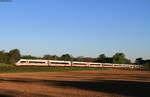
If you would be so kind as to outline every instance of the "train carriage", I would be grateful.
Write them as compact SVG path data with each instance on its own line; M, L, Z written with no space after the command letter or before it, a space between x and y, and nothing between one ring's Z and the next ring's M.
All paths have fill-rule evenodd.
M89 66L88 62L74 62L73 61L72 66L77 66L84 67L88 67Z
M90 62L89 65L89 67L102 67L102 63L96 63Z
M48 61L46 60L39 60L25 59L21 59L15 64L18 66L23 66L21 65L30 66L48 66Z
M63 61L53 60L49 60L49 66L71 66L71 62L69 61Z

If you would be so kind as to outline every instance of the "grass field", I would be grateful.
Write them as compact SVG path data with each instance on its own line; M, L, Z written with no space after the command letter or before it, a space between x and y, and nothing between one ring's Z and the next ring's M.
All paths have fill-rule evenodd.
M21 66L19 67L11 65L5 64L0 64L0 73L7 73L12 72L10 73L21 72L47 72L62 71L72 71L87 70L110 70L114 69L123 70L145 70L143 69L137 69L123 68L95 68L81 67L42 67L28 66Z
M133 70L135 71L127 70L86 70L82 71L78 71L58 72L38 72L10 73L0 73L0 97L150 97L150 92L149 94L150 86L150 71L139 71Z
M12 72L10 73L21 72L48 72L63 71L72 71L87 70L109 70L112 68L94 68L80 67L36 67L32 66L34 67L30 66L29 67L23 66L20 67L12 66L7 65L9 66L4 65L6 66L0 66L0 73L7 73Z

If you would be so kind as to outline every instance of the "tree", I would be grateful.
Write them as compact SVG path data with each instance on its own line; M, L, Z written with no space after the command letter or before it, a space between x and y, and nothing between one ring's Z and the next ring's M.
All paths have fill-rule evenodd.
M150 60L145 60L145 62L144 67L150 70Z
M106 63L112 63L113 61L112 57L106 57L104 61Z
M100 54L98 58L103 59L107 58L106 57L106 55L104 54Z
M8 52L6 52L5 55L5 62L3 63L9 64L9 61L10 57Z
M116 53L113 57L113 63L121 64L125 64L126 62L125 54L123 53Z
M135 61L136 64L139 65L143 65L144 68L150 70L150 60L143 60L143 58L137 58Z
M83 56L78 56L80 57L77 57L73 60L76 61L83 61L84 56L83 58Z
M106 62L106 55L104 54L100 54L98 57L98 61L104 63Z
M73 61L79 61L82 62L80 61L85 62L93 62L94 60L94 58L86 57L80 56L74 59L76 60Z
M106 63L107 59L106 61L107 58L105 54L101 54L96 58L95 62L99 62Z
M63 54L60 58L61 60L70 61L72 60L72 55L68 54Z
M5 63L6 59L5 52L4 51L0 51L0 63Z
M59 57L55 55L44 55L43 59L50 60L57 60Z
M39 57L37 57L29 55L25 55L20 57L23 59L42 59Z
M16 62L16 61L20 59L21 55L19 50L18 49L14 49L10 51L9 52L9 63L11 63L11 64Z
M135 61L136 64L139 65L143 65L144 64L144 60L141 58L137 58Z
M131 64L131 60L130 59L126 59L125 62L127 64Z

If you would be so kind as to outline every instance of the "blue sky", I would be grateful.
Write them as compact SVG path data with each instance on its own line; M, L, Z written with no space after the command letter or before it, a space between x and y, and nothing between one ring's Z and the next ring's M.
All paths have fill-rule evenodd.
M112 56L115 52L123 52L132 60L138 57L142 57L147 59L150 58L150 4L150 0L13 0L13 2L0 2L0 49L3 50L3 49L7 51L11 49L16 48L20 49L23 55L27 55L30 54L36 56L42 56L45 54L55 54L60 55L66 53L70 53L75 56L84 56L95 57L100 54L104 53L108 56Z

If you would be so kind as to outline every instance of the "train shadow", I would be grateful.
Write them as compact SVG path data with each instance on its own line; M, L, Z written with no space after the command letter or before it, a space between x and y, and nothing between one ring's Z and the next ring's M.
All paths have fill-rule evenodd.
M70 81L54 80L48 80L26 79L21 79L15 78L17 79L0 79L0 81L6 81L20 83L33 83L44 84L48 86L48 85L51 86L52 84L63 88L74 88L86 90L100 92L108 93L112 93L119 94L127 96L142 97L150 97L150 91L149 93L150 87L150 82L142 82L130 81L114 80L103 80L87 81Z
M10 95L4 94L0 94L0 97L15 97Z
M95 91L99 92L112 93L120 94L128 96L144 97L150 97L150 92L149 94L150 87L150 83L146 82L139 82L125 81L103 80L99 80L95 82L88 82L82 81L84 82L80 81L79 82L75 81L57 81L54 83L60 86L71 87L81 89Z
M0 97L51 97L53 96L45 95L46 94L33 93L23 92L15 90L1 89L0 92Z

